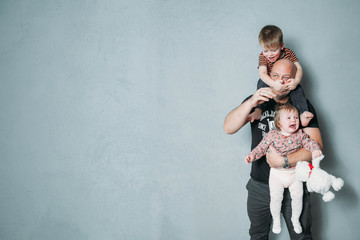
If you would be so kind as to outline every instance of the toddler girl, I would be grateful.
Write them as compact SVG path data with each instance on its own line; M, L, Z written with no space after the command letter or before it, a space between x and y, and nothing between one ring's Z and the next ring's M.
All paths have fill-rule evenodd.
M251 153L245 157L245 161L248 163L255 161L265 155L270 145L286 159L288 154L292 153L302 148L312 152L312 159L316 158L322 155L319 144L308 137L299 127L299 115L297 109L289 103L282 105L278 105L275 111L274 121L276 130L272 130L267 133L257 147L253 149ZM273 226L272 231L275 233L281 233L280 213L283 196L284 188L289 188L290 193L292 200L292 215L291 219L293 224L294 230L298 234L302 232L302 228L299 220L302 210L303 183L295 178L295 168L270 168L269 184L271 201L270 202L270 209L273 219Z

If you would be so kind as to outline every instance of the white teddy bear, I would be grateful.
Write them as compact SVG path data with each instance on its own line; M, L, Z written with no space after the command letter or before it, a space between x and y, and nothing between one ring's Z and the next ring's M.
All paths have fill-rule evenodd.
M328 202L334 199L335 195L329 190L331 186L335 191L339 191L343 186L344 182L341 178L337 178L329 174L325 171L320 168L320 161L325 157L322 155L317 158L312 160L312 164L308 162L304 162L302 161L297 163L296 167L295 172L297 179L303 182L306 182L307 188L309 192L316 192L322 194L323 196L322 198L324 202Z

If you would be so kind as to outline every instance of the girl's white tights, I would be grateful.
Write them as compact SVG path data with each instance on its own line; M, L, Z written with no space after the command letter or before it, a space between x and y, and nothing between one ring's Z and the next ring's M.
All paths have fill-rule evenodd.
M273 219L273 226L272 231L277 234L281 232L281 222L280 217L281 207L283 196L284 188L289 188L290 193L292 200L291 207L292 205L292 216L291 218L294 230L298 234L302 232L302 228L299 219L302 211L303 195L303 183L295 178L295 169L286 170L271 168L270 171L269 184L271 200L270 204L270 208Z

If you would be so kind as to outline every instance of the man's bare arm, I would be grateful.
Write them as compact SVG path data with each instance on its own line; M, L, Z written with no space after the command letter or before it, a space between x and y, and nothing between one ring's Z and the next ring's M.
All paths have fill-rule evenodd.
M229 134L233 134L240 130L249 120L248 118L250 113L252 109L253 108L262 103L269 100L270 99L275 97L275 95L271 89L269 88L261 88L256 91L252 97L247 100L228 114L225 119L223 128L225 132Z

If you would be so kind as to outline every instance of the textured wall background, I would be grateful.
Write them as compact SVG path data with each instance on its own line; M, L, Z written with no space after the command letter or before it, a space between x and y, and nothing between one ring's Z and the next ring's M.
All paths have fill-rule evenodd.
M0 1L0 158L0 239L59 240L107 239L142 240L154 240L247 239L249 224L246 211L246 185L250 168L243 163L243 158L250 149L250 131L246 128L237 134L230 136L223 133L222 126L225 115L256 89L257 76L257 60L260 48L257 42L258 31L267 23L281 26L285 35L285 45L297 53L305 73L303 84L310 99L318 111L327 157L321 166L344 179L347 184L332 203L324 204L318 195L313 196L313 231L316 239L356 239L360 234L358 226L360 183L358 154L359 142L358 110L360 83L358 74L360 49L359 1L252 1L188 1L159 0L145 1L102 1L90 0L68 1L18 1ZM288 234L284 232L270 239L288 239Z

